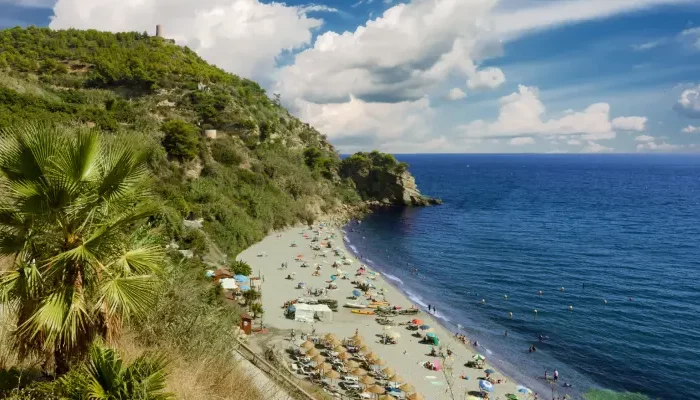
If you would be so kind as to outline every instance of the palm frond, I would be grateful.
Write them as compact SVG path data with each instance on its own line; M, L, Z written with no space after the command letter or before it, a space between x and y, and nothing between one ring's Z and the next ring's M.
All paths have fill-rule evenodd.
M131 249L118 258L111 264L106 267L116 272L120 276L124 276L132 274L155 274L161 271L161 267L163 262L164 252L162 246L154 245L150 245Z
M110 319L115 316L123 320L127 320L131 316L142 316L151 308L155 305L157 292L157 280L152 276L137 275L139 276L121 277L109 279L105 279L101 287L99 300L96 302L95 307L104 307L107 315Z
M129 194L131 190L141 182L146 177L147 169L143 156L138 153L131 144L123 144L118 148L115 146L111 146L106 149L101 167L101 181L97 190L99 197L109 202L125 197Z
M118 353L113 349L97 344L91 347L88 360L85 366L85 370L88 375L88 385L85 389L87 397L91 399L117 399L121 398L119 395L123 386L122 380L124 372L123 363Z

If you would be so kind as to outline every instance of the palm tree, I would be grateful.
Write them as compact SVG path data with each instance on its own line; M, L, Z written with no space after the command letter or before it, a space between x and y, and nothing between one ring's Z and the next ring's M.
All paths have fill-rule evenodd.
M154 303L156 274L160 271L163 257L162 248L150 238L141 223L156 211L144 186L148 173L144 160L132 143L114 140L106 144L98 131L86 129L65 129L47 125L25 125L0 131L0 255L9 266L0 274L0 305L16 319L15 344L20 356L38 355L45 359L45 370L50 371L51 362L57 374L66 373L71 361L84 355L95 338L104 338L109 343L119 335L123 322L146 311Z
M70 398L81 398L97 400L121 400L125 399L144 400L165 400L174 398L171 394L164 392L167 375L166 371L167 361L161 356L155 356L143 355L133 361L130 365L126 366L116 350L95 343L90 350L87 361L78 374L70 374L61 378L61 382Z

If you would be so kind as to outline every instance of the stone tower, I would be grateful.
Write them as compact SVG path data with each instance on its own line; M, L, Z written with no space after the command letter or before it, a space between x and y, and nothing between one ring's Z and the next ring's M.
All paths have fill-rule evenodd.
M156 27L156 37L160 37L162 38L164 37L163 32L163 26L159 24Z

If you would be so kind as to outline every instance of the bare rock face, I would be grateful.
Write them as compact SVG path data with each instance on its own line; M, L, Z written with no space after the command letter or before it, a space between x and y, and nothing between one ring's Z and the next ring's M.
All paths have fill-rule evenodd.
M396 185L401 189L401 199L394 199L393 203L397 203L398 200L401 205L416 206L424 206L440 204L442 202L438 199L428 197L421 194L415 182L415 178L407 171L406 171L396 177Z

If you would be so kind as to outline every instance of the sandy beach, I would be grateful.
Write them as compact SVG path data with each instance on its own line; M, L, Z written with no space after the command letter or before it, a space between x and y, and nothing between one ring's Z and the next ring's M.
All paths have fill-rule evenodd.
M398 323L405 323L417 317L432 328L440 340L440 349L452 351L451 372L431 371L424 366L425 361L441 361L438 357L429 356L431 346L423 343L402 325L392 327L392 331L401 334L397 345L386 345L379 342L384 327L375 321L376 316L353 314L349 308L343 307L355 288L351 281L365 279L354 277L356 271L362 264L347 251L339 228L326 226L320 233L321 240L334 233L333 248L340 247L353 263L341 267L342 271L349 274L351 280L336 279L338 289L317 298L330 298L338 301L338 311L333 314L333 322L301 323L285 317L283 305L286 301L308 296L305 289L297 289L298 282L305 282L310 289L324 289L337 269L331 265L341 257L334 256L333 251L328 251L325 257L318 257L324 252L312 250L313 231L301 226L272 234L243 252L237 257L251 264L254 276L263 276L262 291L262 303L265 311L264 322L266 326L309 334L315 328L316 334L334 333L340 338L351 337L357 330L366 340L367 346L393 369L427 399L450 399L448 380L452 382L452 390L456 398L465 398L468 392L479 392L479 379L486 376L484 370L490 368L487 358L484 369L467 368L464 364L472 360L478 350L457 340L454 333L441 326L428 312L422 312L415 316L397 316L392 318ZM408 308L413 304L379 274L375 274L371 283L378 288L384 288L384 298L393 306ZM528 396L517 392L517 384L497 370L491 377L506 381L492 386L496 389L488 395L494 399L506 399L506 394L515 394L522 400ZM312 276L317 264L321 265L320 276ZM311 266L303 268L300 260L304 260ZM361 297L356 301L367 304L368 300ZM286 279L289 274L294 274L294 280ZM281 264L288 263L288 269L282 269Z

